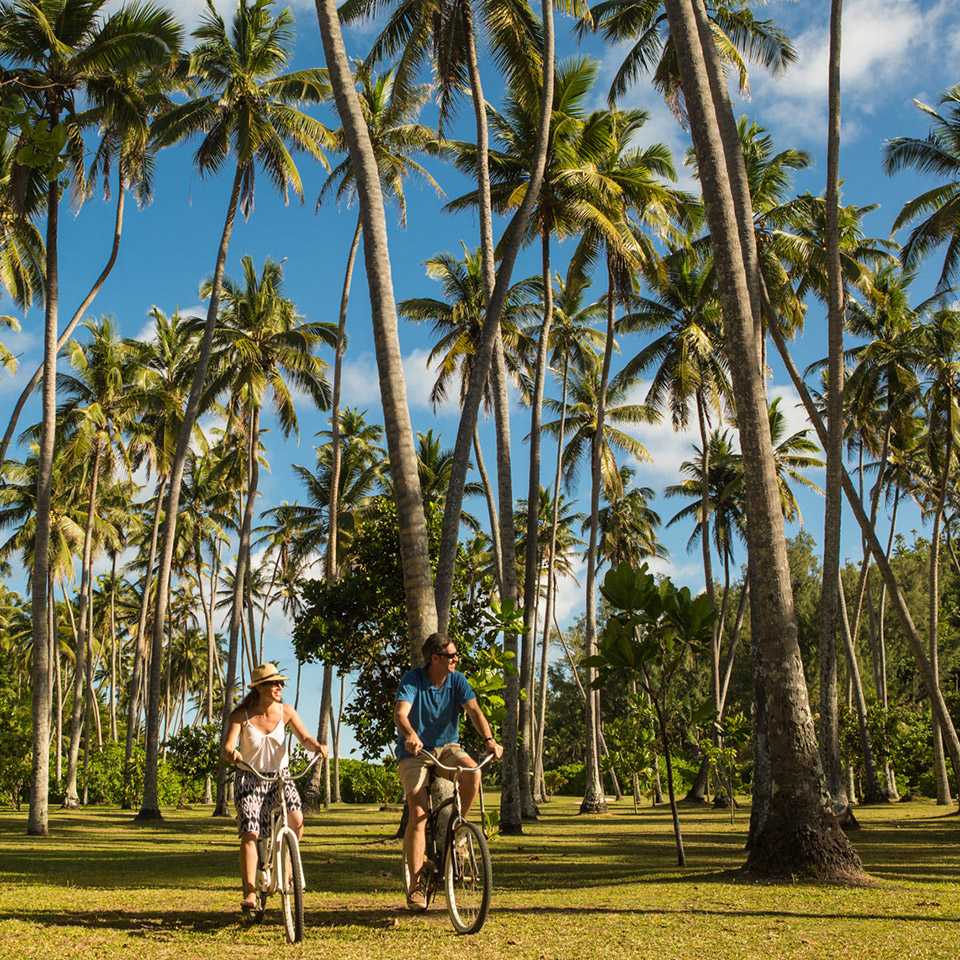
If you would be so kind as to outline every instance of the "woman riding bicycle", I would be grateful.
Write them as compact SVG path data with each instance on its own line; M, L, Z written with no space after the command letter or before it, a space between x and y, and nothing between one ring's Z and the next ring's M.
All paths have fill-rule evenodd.
M287 767L286 728L288 723L304 748L326 757L327 747L310 735L294 708L282 700L285 678L274 664L268 662L257 666L251 676L250 691L233 712L223 744L225 762L234 764L240 761L264 773L279 772ZM271 806L267 801L274 788L273 783L265 782L249 772L238 770L235 777L235 797L241 846L242 912L247 913L257 910L257 895L254 884L257 867L257 839L269 833ZM301 838L303 826L300 797L293 783L287 782L283 785L288 812L288 824Z

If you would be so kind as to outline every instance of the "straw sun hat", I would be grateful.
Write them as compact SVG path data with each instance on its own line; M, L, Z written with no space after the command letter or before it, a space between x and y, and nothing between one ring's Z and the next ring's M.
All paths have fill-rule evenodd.
M278 668L273 662L266 662L255 667L251 675L251 679L249 685L251 689L261 684L276 681L284 681L288 679L286 676L280 673Z

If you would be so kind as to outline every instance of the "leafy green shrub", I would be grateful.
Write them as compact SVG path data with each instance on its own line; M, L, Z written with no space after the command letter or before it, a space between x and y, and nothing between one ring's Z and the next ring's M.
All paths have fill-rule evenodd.
M377 803L382 804L403 802L403 793L399 778L395 770L387 768L380 764L375 764L349 758L343 758L339 761L340 773L341 799L346 803Z
M178 803L198 802L202 800L206 777L215 775L220 751L220 727L217 723L188 725L166 742L168 762L180 777L183 787L183 792Z
M31 717L28 696L19 695L16 687L7 680L0 680L0 797L4 802L8 800L19 809L22 801L26 799L31 772L32 743L31 734Z
M552 775L558 775L563 781L560 787L555 791L557 795L568 796L583 796L585 789L585 769L583 763L571 763L560 766L552 771L545 771L545 779Z
M124 744L107 742L102 749L91 754L86 764L85 783L89 803L119 805L123 798ZM158 767L158 801L161 806L173 806L181 803L184 793L184 784L176 770L166 760L161 760ZM141 747L135 745L131 759L130 800L136 804L142 794L145 753ZM84 768L81 764L81 791L84 784Z

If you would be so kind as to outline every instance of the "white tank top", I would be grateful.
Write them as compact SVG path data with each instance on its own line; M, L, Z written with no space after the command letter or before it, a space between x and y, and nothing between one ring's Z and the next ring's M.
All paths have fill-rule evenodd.
M248 716L241 726L238 749L244 761L255 769L265 772L276 772L287 767L288 761L285 739L285 725L283 717L269 733L265 733L251 723Z

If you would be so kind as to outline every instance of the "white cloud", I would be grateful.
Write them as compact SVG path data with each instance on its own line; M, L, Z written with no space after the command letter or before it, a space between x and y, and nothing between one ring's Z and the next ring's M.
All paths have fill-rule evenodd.
M852 0L844 5L841 80L844 142L854 139L866 126L863 119L881 108L886 97L907 100L918 92L910 86L912 79L926 76L924 68L943 56L943 34L960 26L952 0L939 0L925 9L917 0ZM828 5L824 5L817 20L795 37L797 61L781 75L773 76L756 67L752 73L753 100L764 119L793 136L821 143L826 134L829 40Z
M370 352L346 358L343 367L342 395L344 404L365 409L374 408L379 409L381 404L378 371L375 358ZM402 358L408 404L411 410L425 410L433 412L430 394L436 375L436 368L429 364L429 350L416 347ZM449 415L458 413L456 394L451 393L437 408L437 415Z

